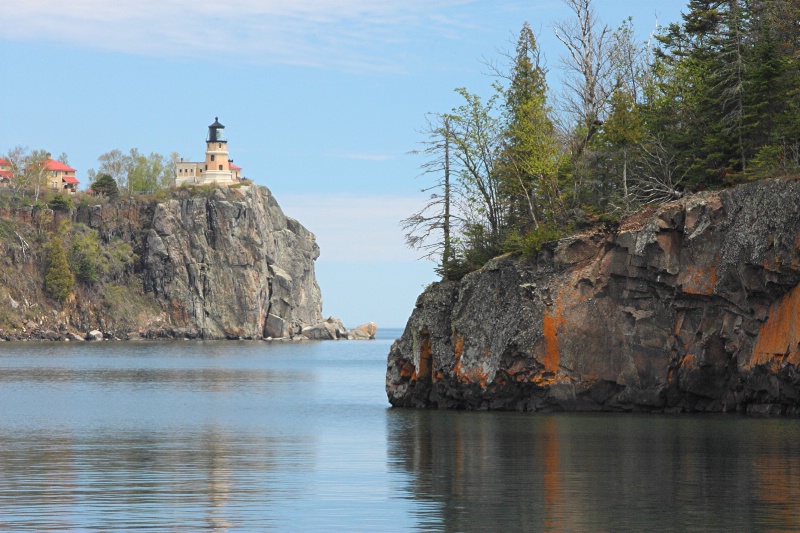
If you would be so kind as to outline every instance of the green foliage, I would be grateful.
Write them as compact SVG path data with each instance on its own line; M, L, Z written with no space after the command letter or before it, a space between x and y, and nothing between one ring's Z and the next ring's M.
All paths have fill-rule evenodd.
M50 239L47 245L47 263L45 277L45 288L52 298L60 301L64 301L71 295L75 282L75 278L70 268L60 235L51 235Z
M95 181L91 184L90 188L97 194L103 195L111 199L116 199L119 194L118 186L117 183L112 176L106 173L101 173Z
M800 40L795 29L800 20L800 7L794 1L739 0L735 1L691 0L682 23L670 25L658 38L662 45L656 66L658 70L654 85L656 98L647 103L646 112L650 130L668 132L670 147L679 163L689 169L686 185L691 190L727 186L749 180L748 173L754 170L763 176L771 169L785 171L784 161L778 155L784 145L795 142L800 131L796 113L800 83Z
M545 243L557 240L565 235L563 230L551 225L540 225L539 227L522 235L516 231L510 234L505 243L504 247L506 252L519 254L528 259L535 259Z
M132 248L126 243L118 239L105 245L101 243L98 232L79 223L73 229L72 241L69 254L69 262L78 280L86 284L93 284L104 278L109 279L119 278L124 271L135 259Z
M457 279L503 251L533 257L545 242L588 223L614 223L645 204L666 202L700 190L727 187L759 178L800 175L800 3L796 0L689 0L681 21L660 30L655 48L636 43L630 19L614 31L593 18L591 0L567 2L578 20L554 25L567 52L563 60L568 69L566 98L554 107L565 111L556 118L549 103L545 71L539 66L536 40L527 23L523 27L506 71L494 70L507 87L495 83L496 94L485 101L465 88L456 89L464 103L446 115L450 128L430 131L436 138L423 169L438 173L427 208L403 222L419 231L406 240L413 247L442 256L437 271L448 279Z
M50 198L47 205L51 210L57 211L70 212L74 207L74 203L70 195L61 193L57 193Z
M98 156L99 168L98 174L100 179L104 175L110 176L117 186L128 195L141 194L153 194L168 188L174 179L176 170L176 162L179 158L178 154L174 153L167 156L153 152L148 155L143 154L133 147L127 154L117 149L112 150ZM94 171L90 170L87 174L92 175ZM110 182L106 182L111 189Z

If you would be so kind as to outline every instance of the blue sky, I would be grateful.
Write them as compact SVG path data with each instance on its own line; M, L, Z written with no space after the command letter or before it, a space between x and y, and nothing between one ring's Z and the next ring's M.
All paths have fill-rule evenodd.
M488 96L492 82L481 59L500 59L499 50L511 50L522 23L527 20L538 36L549 71L548 80L553 91L559 91L561 46L553 36L552 22L570 17L561 0L500 1L476 0L146 0L27 0L3 3L0 16L0 154L17 145L46 149L55 155L66 152L84 187L86 170L97 166L97 155L115 148L167 154L174 151L191 160L203 160L205 135L216 115L226 127L230 153L247 177L270 188L286 212L316 233L322 252L316 268L324 299L324 315L340 316L349 327L371 320L384 327L403 327L423 286L437 279L431 262L417 260L417 252L405 248L398 221L423 205L425 178L417 178L422 159L407 154L417 147L426 112L446 112L460 103L456 86ZM599 17L614 28L630 15L643 41L656 25L678 20L687 0L594 0Z

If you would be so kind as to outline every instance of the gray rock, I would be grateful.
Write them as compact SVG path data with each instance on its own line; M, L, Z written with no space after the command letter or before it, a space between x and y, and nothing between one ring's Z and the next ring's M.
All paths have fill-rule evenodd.
M368 322L370 323L363 324L349 330L347 336L348 339L353 340L369 340L374 339L377 331L377 325L373 322Z
M98 330L93 330L89 332L88 332L85 338L85 340L90 341L101 341L105 338L104 337L103 333Z
M301 336L310 340L334 340L346 338L347 332L342 323L338 318L330 317L324 321L311 326L303 327L301 331Z
M402 337L392 345L387 361L386 392L393 406L472 409L653 411L672 412L734 411L771 414L800 412L800 330L795 323L800 300L800 180L771 180L715 193L699 194L629 217L615 230L598 229L546 244L533 262L509 256L497 258L460 280L434 283L419 298Z

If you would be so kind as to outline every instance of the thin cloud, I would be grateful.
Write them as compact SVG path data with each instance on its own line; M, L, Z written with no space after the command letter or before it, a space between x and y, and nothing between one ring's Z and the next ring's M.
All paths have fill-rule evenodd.
M228 2L205 0L39 0L8 2L0 13L1 39L24 40L47 40L133 54L216 59L220 61L236 61L341 68L349 70L397 70L400 57L385 53L394 45L409 42L411 33L423 31L454 38L465 25L454 12L478 0L327 0L235 0Z

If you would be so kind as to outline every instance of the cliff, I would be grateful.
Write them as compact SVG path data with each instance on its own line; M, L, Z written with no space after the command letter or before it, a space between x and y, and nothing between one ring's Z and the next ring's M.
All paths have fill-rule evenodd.
M0 288L0 336L11 339L36 338L73 338L93 329L103 331L107 337L226 338L334 338L347 336L342 324L333 318L323 322L321 294L314 275L314 262L320 253L313 234L295 220L285 215L268 189L254 185L228 188L176 190L163 200L135 198L79 207L68 213L31 209L8 209L0 211L0 242L3 248ZM93 250L97 263L105 269L87 282L77 282L72 294L63 303L51 299L45 290L43 280L48 239L61 238L73 264L85 249Z
M419 298L405 330L388 355L386 391L393 406L541 411L546 410L729 411L800 414L800 187L797 180L775 180L714 193L703 193L639 213L612 229L597 229L547 244L533 262L511 257L497 258L459 282L447 281L432 284Z

